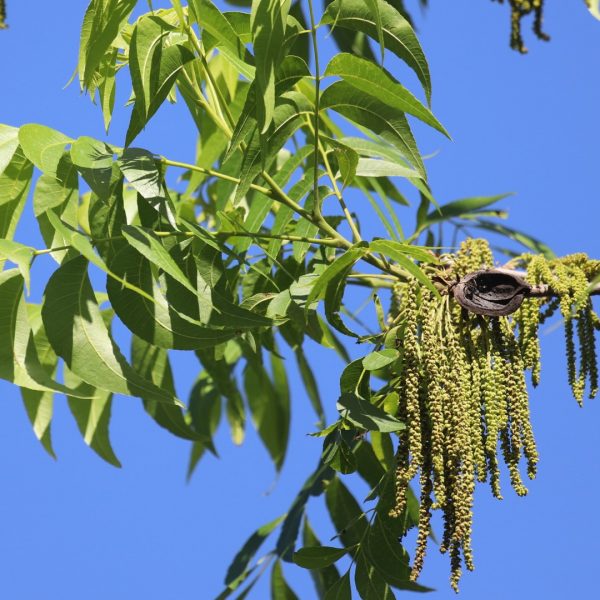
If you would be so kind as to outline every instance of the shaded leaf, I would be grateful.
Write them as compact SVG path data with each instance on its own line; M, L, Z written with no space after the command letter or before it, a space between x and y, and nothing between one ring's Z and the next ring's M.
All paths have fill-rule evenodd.
M85 390L74 390L53 380L41 362L29 321L28 312L23 295L24 279L17 269L9 269L0 273L0 378L4 379L24 388L45 392L57 392L89 397Z
M351 592L350 575L350 571L349 571L329 588L323 599L326 600L351 600L352 596Z
M271 600L298 600L298 597L289 586L284 577L281 562L279 560L274 563L271 573Z
M351 393L346 393L341 395L338 401L338 408L342 417L350 421L357 427L368 430L374 430L382 432L394 432L403 430L406 428L405 424L367 401L362 399Z
M92 399L76 398L68 395L68 403L85 443L103 459L114 466L121 467L120 462L113 451L109 436L109 427L111 415L112 399L112 393L107 391L97 389L84 383L82 379L73 374L68 368L64 366L64 375L65 383L71 387L80 386L94 396Z
M233 589L238 586L247 570L248 566L266 539L282 521L284 517L282 516L259 528L249 537L238 553L237 553L227 571L225 579L225 585Z
M87 274L88 261L84 257L79 257L65 263L58 268L51 277L46 287L42 315L48 338L55 352L63 359L74 374L90 385L110 392L141 397L174 404L180 403L172 394L159 388L137 374L127 362L112 339L104 323Z

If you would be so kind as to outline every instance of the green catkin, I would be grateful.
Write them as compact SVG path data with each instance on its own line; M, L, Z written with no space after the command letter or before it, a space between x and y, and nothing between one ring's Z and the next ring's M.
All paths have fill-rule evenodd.
M420 394L420 382L418 346L418 287L415 281L405 287L401 300L400 309L405 323L402 342L402 350L404 365L401 384L399 388L399 402L398 417L406 423L407 427L400 435L396 472L396 500L395 505L390 514L394 516L400 516L406 508L406 489L409 483L417 473L422 461L421 443Z
M420 483L421 489L418 524L418 535L416 545L415 556L410 575L410 581L416 581L422 569L426 553L430 530L433 486L431 468L431 462L428 460L421 470ZM428 447L424 447L424 454L428 452Z
M598 392L598 372L595 333L600 327L600 319L594 311L588 292L589 282L600 276L600 261L591 261L581 253L558 259L547 259L542 256L524 255L514 260L527 267L527 281L540 289L536 297L526 298L517 312L508 317L493 318L471 315L459 307L449 293L436 296L413 281L395 285L388 320L390 324L399 324L397 346L401 353L401 373L390 385L399 395L398 418L408 425L399 435L396 456L396 501L391 516L405 515L407 486L418 475L420 487L420 504L416 550L410 577L416 581L422 569L427 547L432 510L441 509L444 527L439 551L450 554L450 583L457 592L463 565L470 571L474 567L471 546L475 481L489 481L493 495L501 500L499 455L507 466L512 487L519 496L527 494L520 472L521 458L526 459L529 479L535 478L539 457L531 424L525 372L530 370L533 384L537 385L540 375L539 329L542 324L558 309L564 318L568 377L575 397L581 402L587 384L592 397ZM457 281L466 274L493 266L494 260L486 240L468 239L456 254L445 256L442 281Z
M438 334L438 317L439 313L437 304L430 293L423 297L423 321L422 346L427 378L426 382L427 392L426 405L430 424L431 436L430 448L433 474L433 489L436 501L436 506L443 506L446 501L444 470L445 439L444 398L445 391L443 384L440 362L440 358L443 353L443 340Z

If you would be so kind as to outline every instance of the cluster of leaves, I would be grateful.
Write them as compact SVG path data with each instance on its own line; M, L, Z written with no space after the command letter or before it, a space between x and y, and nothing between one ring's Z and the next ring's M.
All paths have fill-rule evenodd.
M340 421L324 431L324 453L287 513L254 533L229 568L223 599L246 584L239 598L246 596L263 570L255 556L268 534L280 530L271 552L273 597L294 597L283 577L282 561L310 567L320 598L350 598L350 571L341 577L332 563L351 554L356 587L361 597L393 597L392 589L425 590L410 580L409 556L398 539L419 520L419 505L411 492L399 518L389 515L395 505L393 437L405 427L392 400L370 393L370 375L391 378L388 366L399 361L398 349L379 347L388 327L378 294L397 283L417 282L434 297L440 296L427 272L439 262L434 253L414 244L442 245L443 224L454 227L455 237L479 228L516 240L535 252L548 250L539 242L498 222L506 214L491 207L503 196L471 198L437 205L407 116L448 135L430 110L431 84L428 65L416 35L397 1L329 0L318 23L311 3L287 0L244 1L251 11L222 12L209 0L192 0L187 7L174 0L170 9L153 10L131 21L136 0L92 0L83 19L78 67L80 87L99 103L107 131L115 107L117 72L130 73L132 114L123 146L87 137L72 138L42 125L0 126L0 259L16 265L0 274L0 376L20 387L35 434L52 455L51 427L54 393L65 394L86 443L106 461L119 465L108 439L112 394L140 397L150 417L173 434L192 442L189 475L206 452L216 453L213 435L225 417L234 443L241 444L250 418L278 471L285 462L290 424L289 361L295 361L320 424L325 425L325 412L304 347L309 339L337 352L348 365L341 376ZM182 100L199 132L195 161L186 164L131 145L166 101ZM192 350L199 360L199 373L186 405L176 397L168 351ZM321 547L304 514L308 500L322 494L343 548ZM347 284L366 290L381 330L375 333L357 331L344 295ZM32 206L45 247L37 249L13 240L34 179L34 167L42 174L35 181ZM45 286L42 304L27 301L31 264L43 257L58 264ZM369 519L339 476L356 470L373 489L369 499L379 499ZM423 103L381 65L402 61L420 81ZM330 31L346 51L335 55L322 73L319 64L319 35ZM363 359L352 362L339 334L377 347ZM409 205L411 193L417 203L415 228L405 232L396 210ZM113 323L122 323L131 334L130 358L121 352L112 334ZM303 550L293 554L303 521ZM359 193L371 209L355 210Z

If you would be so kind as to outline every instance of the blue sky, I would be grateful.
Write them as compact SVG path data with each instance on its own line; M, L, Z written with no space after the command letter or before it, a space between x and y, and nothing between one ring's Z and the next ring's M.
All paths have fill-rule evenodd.
M319 456L319 442L305 435L314 429L314 418L301 391L294 397L294 426L286 467L277 482L267 455L251 429L243 449L232 447L225 429L217 436L221 459L206 458L189 484L185 482L188 446L158 428L145 414L138 400L118 397L113 408L112 439L124 469L113 469L85 447L63 400L58 398L53 434L58 461L50 459L33 436L16 388L0 381L0 597L13 600L86 598L211 599L219 592L228 562L254 528L283 513ZM509 8L483 0L438 0L417 24L432 71L434 112L454 137L452 143L417 127L422 153L437 153L427 164L437 198L443 202L466 196L517 192L502 205L511 211L510 224L540 237L559 254L581 251L600 258L600 155L598 57L600 53L600 24L589 16L582 3L547 2L546 30L554 37L549 45L535 40L527 22L524 30L530 54L522 57L508 48ZM600 411L596 400L579 409L567 389L561 328L544 334L542 383L531 395L532 415L541 457L539 474L526 499L518 498L506 486L505 500L498 503L484 486L476 494L474 541L476 572L462 577L462 600L530 598L596 597L600 526L595 500L600 491L598 430ZM0 121L14 126L37 121L72 135L104 136L99 110L73 86L63 89L76 64L79 28L86 1L24 3L8 0L10 30L0 32ZM182 107L166 107L136 143L177 160L193 160L194 130ZM330 418L334 417L340 361L311 346L310 351ZM438 589L431 596L437 600L455 597L447 585L448 563L432 546L421 581ZM181 352L173 354L178 391L184 398L195 375L195 361ZM301 600L315 597L308 578L287 568L288 578ZM333 532L317 502L308 512L324 539ZM129 109L122 109L107 140L120 144L126 127ZM26 217L16 239L40 244L33 220ZM48 272L49 263L37 267L40 277ZM268 597L263 585L254 597ZM410 223L412 212L399 215Z

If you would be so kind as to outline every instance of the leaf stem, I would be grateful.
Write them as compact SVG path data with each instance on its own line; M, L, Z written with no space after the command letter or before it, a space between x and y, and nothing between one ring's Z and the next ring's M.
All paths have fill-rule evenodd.
M320 85L321 81L318 46L317 31L312 0L308 0L311 26L311 35L315 65L315 100L314 123L314 179L313 183L314 205L313 212L316 218L321 217L321 208L319 195L317 159L320 145L320 126L319 122L320 104Z

